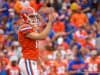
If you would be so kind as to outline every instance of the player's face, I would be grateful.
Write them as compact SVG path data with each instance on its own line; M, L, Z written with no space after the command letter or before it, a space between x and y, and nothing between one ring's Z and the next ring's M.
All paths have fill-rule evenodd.
M38 15L30 14L29 17L29 23L30 21L32 25L39 25L39 19Z

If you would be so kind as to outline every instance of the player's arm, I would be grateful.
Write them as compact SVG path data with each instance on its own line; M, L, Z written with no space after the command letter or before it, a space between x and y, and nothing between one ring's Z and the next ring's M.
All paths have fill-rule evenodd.
M54 19L54 16L53 15L49 15L49 20L45 29L40 33L32 32L26 35L26 37L27 37L34 40L44 39L49 33L52 27L52 23Z

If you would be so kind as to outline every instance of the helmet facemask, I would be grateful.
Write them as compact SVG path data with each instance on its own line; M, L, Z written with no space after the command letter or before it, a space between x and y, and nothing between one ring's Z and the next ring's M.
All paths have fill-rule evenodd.
M34 14L30 14L27 16L26 14L26 17L28 21L29 24L34 25L40 25L39 20L38 14L36 13Z

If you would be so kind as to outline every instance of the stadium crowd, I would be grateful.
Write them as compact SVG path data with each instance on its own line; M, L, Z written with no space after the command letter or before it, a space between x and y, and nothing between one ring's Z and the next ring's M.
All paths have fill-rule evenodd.
M19 65L18 67L18 62L19 62L22 55L21 52L21 47L18 41L17 35L18 27L23 23L19 16L20 13L23 8L26 7L30 6L33 8L42 16L43 20L41 23L40 21L41 25L39 26L39 30L43 30L41 29L45 28L46 24L48 21L48 14L50 14L50 12L55 15L56 18L52 26L52 29L50 33L46 39L39 41L38 42L38 47L40 51L40 57L42 61L41 63L45 66L43 67L42 68L40 64L38 64L38 71L40 74L41 75L100 75L100 49L99 44L97 48L96 39L99 38L100 38L100 0L0 0L0 75L21 75Z

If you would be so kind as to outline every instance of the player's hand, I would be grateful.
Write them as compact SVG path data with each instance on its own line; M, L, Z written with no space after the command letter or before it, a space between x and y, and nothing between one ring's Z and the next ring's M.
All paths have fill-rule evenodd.
M51 13L48 15L48 18L49 22L53 22L55 19L55 15Z

